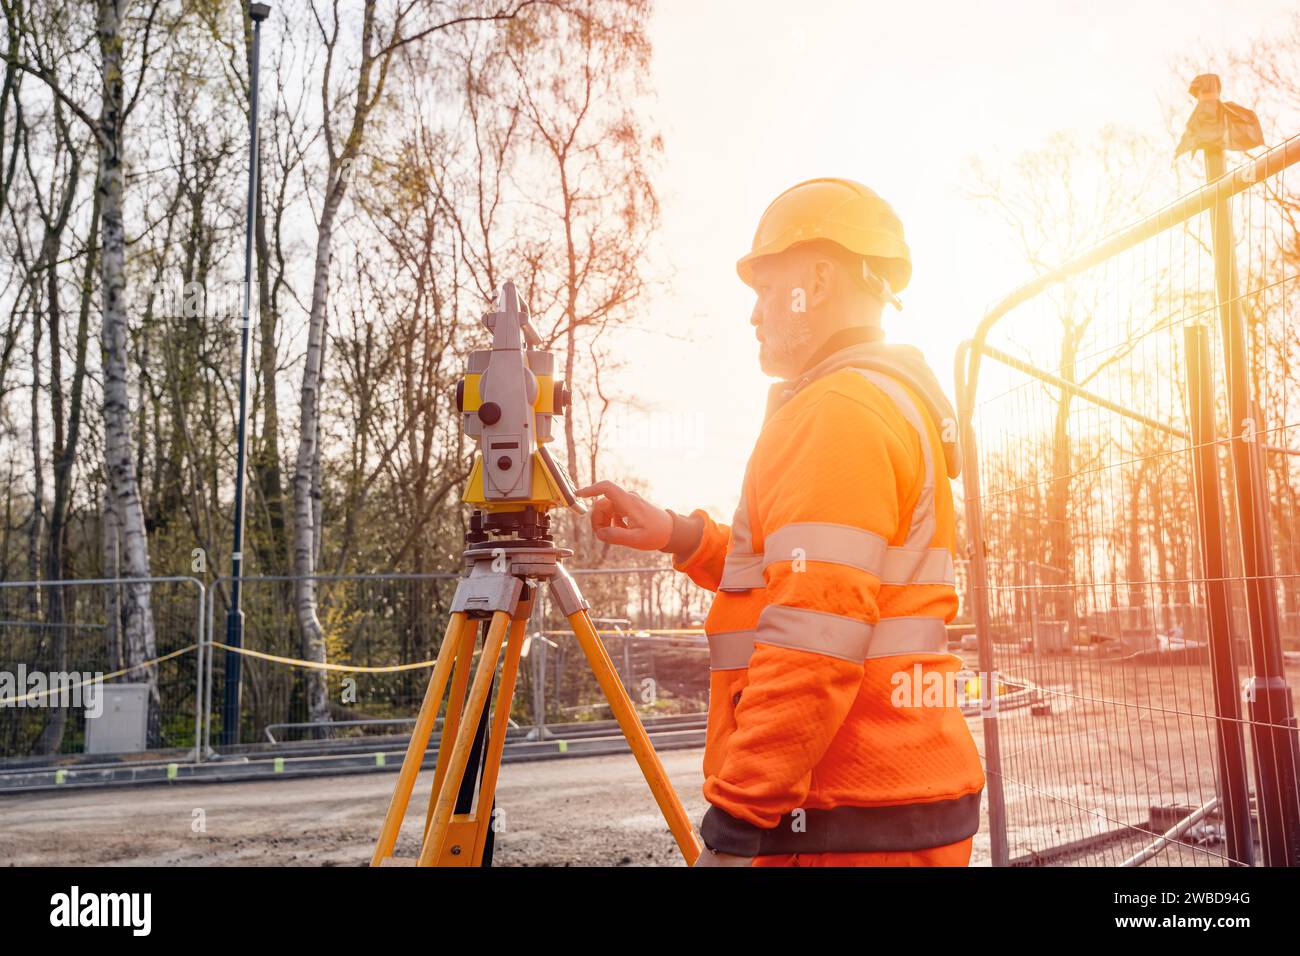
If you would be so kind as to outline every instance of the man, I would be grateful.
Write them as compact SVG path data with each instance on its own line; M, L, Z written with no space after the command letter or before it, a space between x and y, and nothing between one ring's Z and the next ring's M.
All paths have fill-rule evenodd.
M695 865L968 865L985 779L973 739L952 694L922 694L922 688L950 687L962 661L947 653L946 624L958 609L953 575L954 521L949 479L959 474L953 412L918 350L882 342L881 313L910 279L910 256L897 215L876 193L849 179L814 179L783 192L765 211L737 273L758 295L752 315L764 373L782 378L770 391L763 428L751 454L732 526L717 524L700 508L683 518L605 480L578 492L599 496L590 517L600 540L673 554L673 566L716 595L706 622L711 666L704 792L711 806L700 828L707 849Z

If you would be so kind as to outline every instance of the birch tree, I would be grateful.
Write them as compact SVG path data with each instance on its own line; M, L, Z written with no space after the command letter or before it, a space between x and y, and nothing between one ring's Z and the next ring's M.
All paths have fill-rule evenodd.
M122 154L128 106L125 96L122 24L126 0L99 0L97 36L101 70L101 106L95 131L99 144L98 197L101 221L101 341L104 375L102 409L108 490L120 525L122 564L126 576L136 580L126 586L123 634L127 663L132 666L157 655L149 583L144 581L151 573L143 510L135 471L128 383L128 318L126 304L126 241L124 217L125 186ZM151 737L158 738L158 689L151 671L142 670L130 676L146 680L150 687ZM158 10L155 4L149 18Z
M161 0L145 5L137 21L136 84L128 101L126 87L125 27L130 0L96 0L95 47L98 54L99 108L95 116L62 87L58 63L47 58L46 47L30 41L32 31L47 24L26 22L26 43L17 54L6 55L6 63L40 79L58 101L87 128L97 145L96 201L99 211L101 322L100 340L103 374L104 469L109 491L109 506L114 510L121 532L123 572L134 581L127 586L122 626L127 666L138 664L156 655L149 583L150 565L143 511L135 469L128 384L128 328L126 274L125 189L123 150L126 122L144 84L155 47ZM156 681L146 668L130 675L150 684L150 737L157 738L159 714ZM54 25L81 26L81 8L72 6L49 18ZM71 51L81 48L81 41L69 37L59 38ZM22 21L17 17L8 17L10 24Z

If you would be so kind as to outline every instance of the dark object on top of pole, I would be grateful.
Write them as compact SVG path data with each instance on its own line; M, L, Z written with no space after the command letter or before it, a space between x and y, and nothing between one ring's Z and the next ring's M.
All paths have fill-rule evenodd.
M1175 160L1185 152L1213 148L1243 151L1263 145L1263 134L1257 115L1252 111L1238 104L1220 100L1221 84L1216 74L1202 74L1193 79L1187 91L1199 101L1188 121L1175 153Z
M1284 676L1276 591L1276 574L1267 509L1267 491L1260 452L1265 433L1260 415L1251 398L1251 374L1240 305L1230 201L1225 195L1211 209L1216 292L1226 372L1233 482L1237 506L1253 674L1247 689L1263 861L1270 866L1300 865L1300 797L1296 771L1300 763L1300 742L1289 689ZM1233 115L1254 114L1241 107L1220 102L1218 78L1209 74L1197 77L1189 91L1199 99L1184 138L1194 137L1189 149L1203 149L1207 182L1215 182L1226 174L1225 148L1242 149L1261 144L1263 139Z
M258 176L258 100L261 23L270 16L270 5L265 3L250 3L247 11L253 27L250 69L249 139L250 145L246 215L244 277L242 293L241 356L239 387L239 418L237 428L237 464L235 488L231 598L226 630L226 644L233 648L242 647L244 617L241 602L245 490L248 374L251 327L250 313L253 260L254 222ZM240 713L241 655L228 650L225 657L224 696L221 743L226 746L239 743Z

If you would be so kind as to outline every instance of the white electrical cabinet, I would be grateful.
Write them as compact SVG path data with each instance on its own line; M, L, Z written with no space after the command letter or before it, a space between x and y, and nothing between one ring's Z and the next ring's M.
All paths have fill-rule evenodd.
M102 712L99 717L86 716L85 753L131 753L144 751L146 747L148 701L148 685L143 683L105 683L99 689L103 702Z

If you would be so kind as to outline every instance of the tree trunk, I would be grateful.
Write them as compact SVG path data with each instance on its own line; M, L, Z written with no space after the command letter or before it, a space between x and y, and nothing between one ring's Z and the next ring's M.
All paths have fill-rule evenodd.
M102 102L99 125L100 155L97 187L101 210L101 254L104 446L106 479L121 523L123 570L127 577L141 579L151 576L147 540L134 460L127 370L128 334L125 293L124 180L121 151L124 92L122 71L121 0L99 0L98 38L101 55ZM124 636L127 667L157 656L149 583L140 580L125 588ZM149 744L160 742L159 695L155 675L145 668L128 675L149 685Z
M40 549L44 518L44 466L41 446L40 383L40 358L42 338L42 324L35 312L37 299L33 294L32 339L32 376L30 402L30 440L33 474L33 488L31 508L27 529L27 579L34 582L40 579ZM34 615L39 612L39 589L33 585L27 591L28 610Z
M257 537L253 543L259 557L259 571L264 574L276 575L289 573L289 553L281 456L279 444L278 395L278 355L277 350L278 302L270 275L271 253L265 204L264 182L260 174L255 207L254 232L256 256L259 338L258 366L262 389L262 425L259 438L252 443L251 453L258 490L265 507L266 539L264 543ZM273 207L276 219L277 251L280 225L283 221L283 201ZM248 50L251 64L251 30L248 41ZM258 170L264 168L259 155Z
M75 349L71 417L65 429L65 407L62 376L62 315L60 306L57 262L60 239L75 193L80 164L74 157L62 214L53 228L47 231L43 252L47 273L47 305L50 363L49 386L53 432L52 461L54 477L53 499L48 510L44 556L44 578L48 581L61 581L71 577L65 561L64 532L80 422L82 386L84 381L91 278L95 260L95 245L92 238L87 252ZM44 619L54 646L53 670L67 670L66 588L54 586L47 588ZM37 753L51 754L60 752L68 718L67 708L54 708L37 744ZM99 209L96 201L93 206L90 236L98 226ZM39 318L33 314L33 324L39 328ZM38 467L38 482L44 482Z
M322 318L320 357L320 373L318 377L315 399L316 408L314 417L316 432L313 442L313 452L311 486L311 496L313 512L313 567L320 568L323 542L322 509L322 474L320 432L320 396L324 382L324 369L327 356L328 328L328 312Z
M112 581L120 576L120 523L111 493L106 488L102 501L101 521L102 577ZM124 664L121 630L122 616L122 593L120 585L108 584L104 589L105 639L106 658L110 672L120 670Z
M262 381L263 412L261 433L253 448L254 469L261 497L265 503L268 542L258 549L262 556L261 571L266 574L286 574L288 567L287 556L288 552L283 484L279 443L279 427L277 403L278 385L278 359L276 339L278 321L273 300L267 288L269 278L264 219L259 210L258 265L260 342L259 347L259 370ZM261 209L260 197L257 206Z
M1069 440L1069 417L1072 394L1063 390L1058 400L1054 421L1051 459L1051 479L1047 498L1048 546L1045 563L1052 569L1049 573L1051 585L1059 585L1072 580L1073 558L1069 525L1071 482L1071 460ZM1061 347L1061 377L1074 382L1074 365L1075 341L1071 330L1066 328ZM1046 610L1054 620L1063 620L1067 613L1066 603L1071 599L1065 592L1053 588L1047 592Z
M41 319L33 308L32 323L32 350L31 439L34 482L33 500L28 532L28 580L34 582L43 577L41 563L42 532L44 528L44 466L40 442L40 410L39 401L40 383ZM34 620L42 620L48 623L41 644L41 656L51 672L66 672L67 651L65 630L58 625L62 615L54 612L53 606L59 602L61 589L56 586L43 588L34 583L26 589L29 608ZM67 720L67 709L57 705L57 698L51 698L44 726L33 750L37 754L53 754L60 750ZM52 648L48 655L43 651L47 640ZM53 268L53 261L46 261L46 268Z
M334 225L346 191L349 169L361 150L367 116L381 92L391 51L383 54L375 94L371 97L371 70L376 61L372 49L375 25L376 0L366 0L363 16L360 60L351 126L341 151L335 154L332 138L329 142L330 158L318 231L314 265L307 348L300 398L299 444L293 479L294 503L294 542L293 551L295 602L305 658L322 663L326 660L324 633L317 613L315 574L320 537L319 474L320 392L324 355L329 268ZM312 722L329 721L327 682L323 671L309 670L305 682L309 715ZM323 86L326 111L326 132L329 139L329 99L328 82Z
M332 170L326 200L319 226L308 333L308 341L300 399L300 438L293 480L294 498L294 547L295 601L304 658L323 663L326 659L323 631L317 613L315 580L317 504L313 494L317 464L317 446L319 434L319 393L323 356L329 267L334 219L344 191ZM307 703L310 721L321 722L329 720L326 679L323 671L309 670L306 677Z

